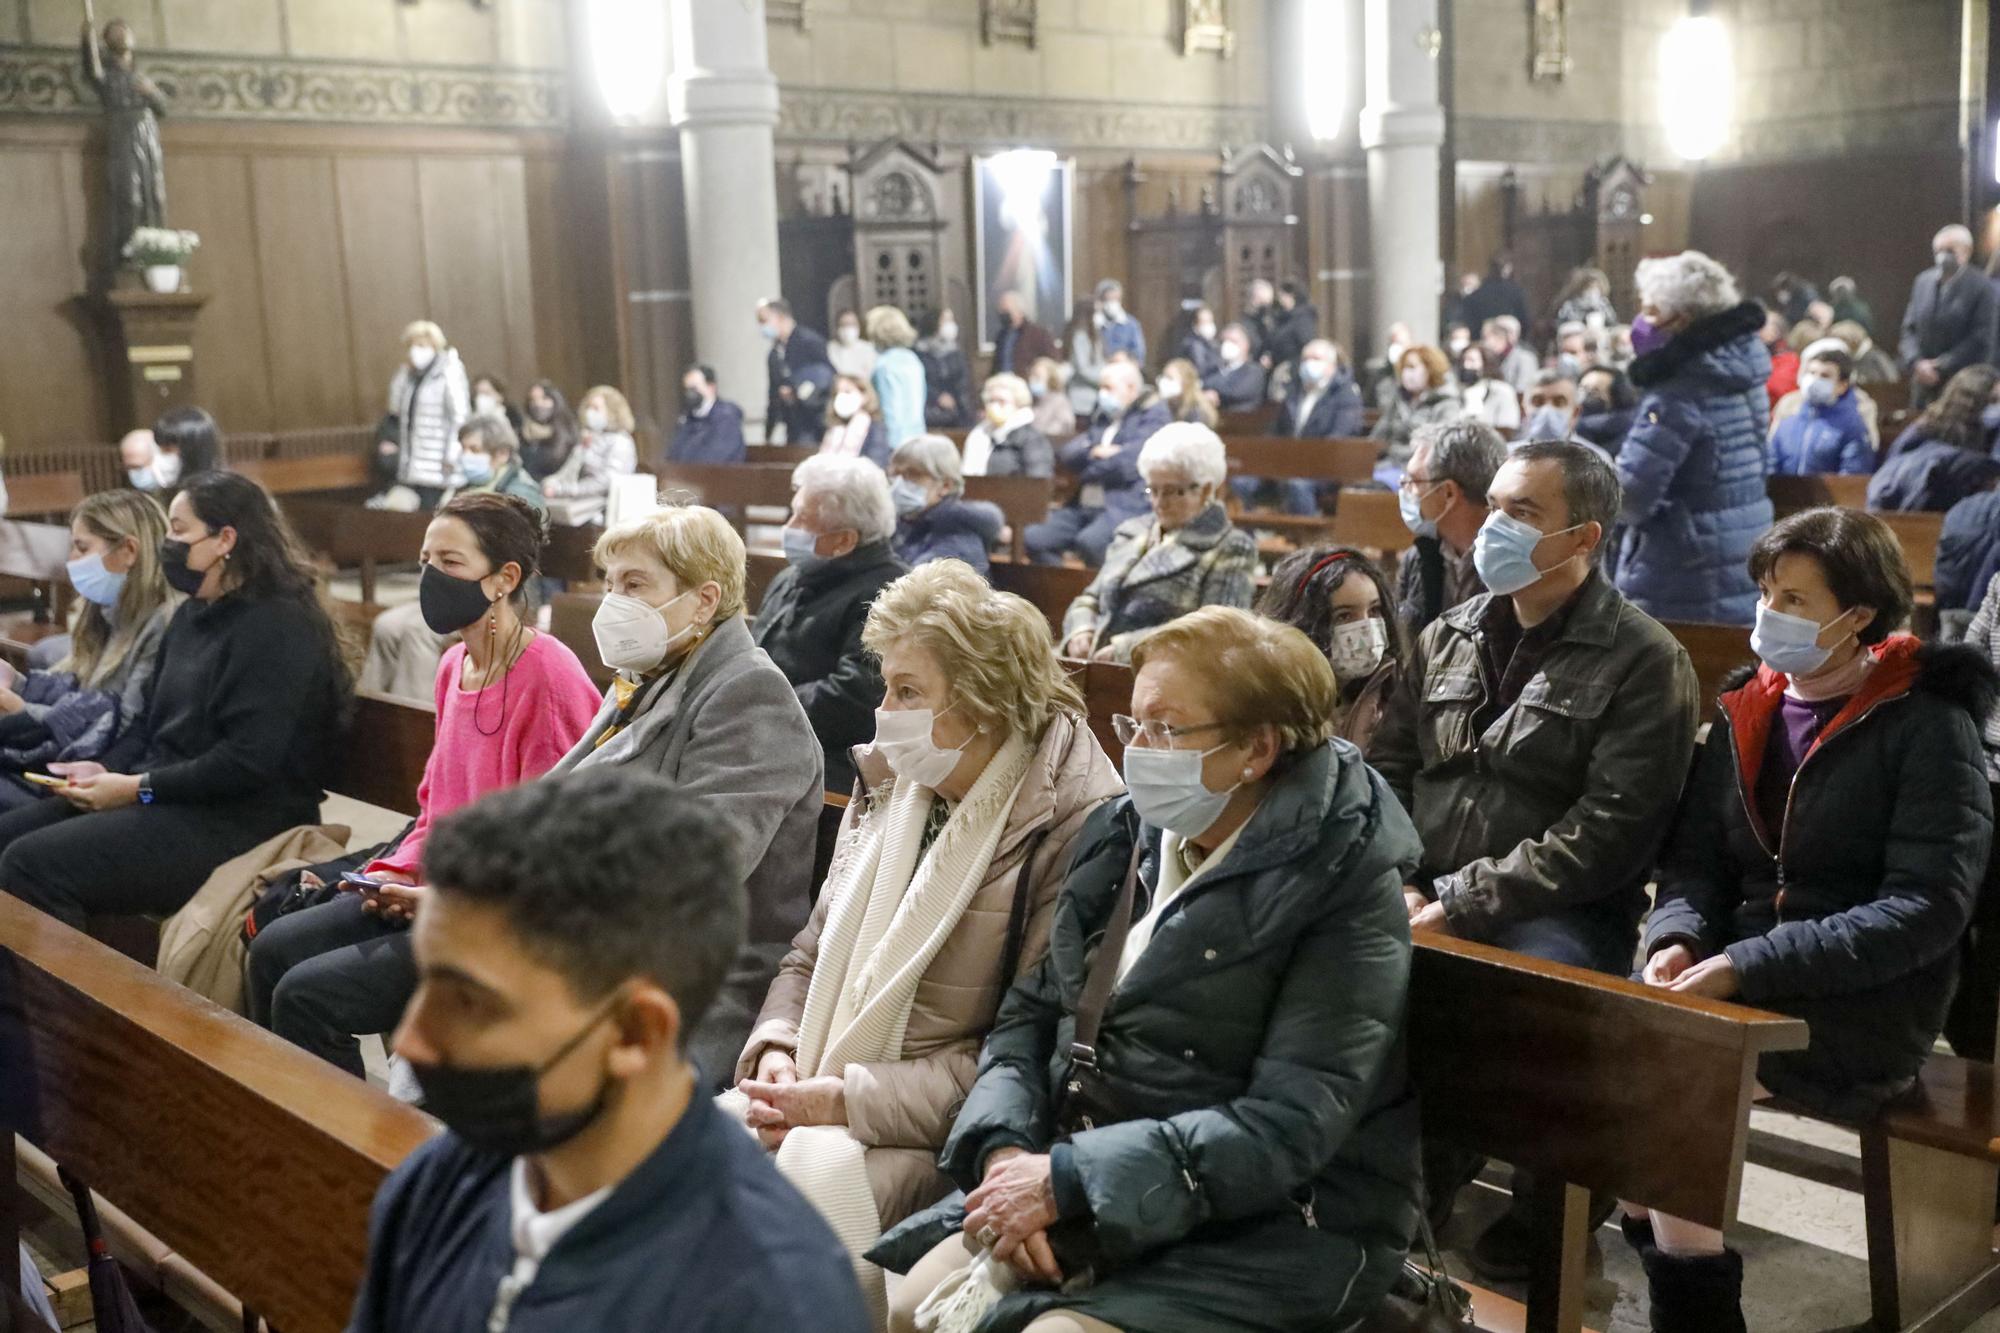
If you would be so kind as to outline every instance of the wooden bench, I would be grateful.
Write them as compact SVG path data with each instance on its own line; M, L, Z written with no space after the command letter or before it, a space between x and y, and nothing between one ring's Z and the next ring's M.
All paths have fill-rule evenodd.
M1774 474L1767 478L1766 487L1777 517L1781 519L1808 509L1830 505L1865 510L1869 476L1837 474L1782 475Z
M1935 562L1945 514L1934 512L1884 512L1875 513L1895 534L1909 566L1913 583L1921 593L1935 588Z
M26 625L10 626L7 641L25 646L51 634L64 632L72 594L66 566L70 544L69 525L10 520L0 521L0 579L17 580L29 586L33 601L31 621Z
M1750 631L1747 627L1685 622L1662 622L1688 653L1698 682L1702 711L1700 721L1707 721L1713 712L1724 681L1731 672L1745 665L1755 665L1756 659L1749 642Z
M10 519L29 517L61 516L66 522L70 513L83 499L86 493L81 471L62 471L42 474L8 475L6 483L7 496L6 517Z
M360 493L370 485L372 478L369 461L360 454L328 453L248 459L231 464L239 474L262 485L273 496L342 491L354 492L357 502Z
M1346 483L1364 483L1372 481L1380 446L1368 439L1309 439L1264 435L1227 435L1223 440L1230 474L1267 479L1296 479Z

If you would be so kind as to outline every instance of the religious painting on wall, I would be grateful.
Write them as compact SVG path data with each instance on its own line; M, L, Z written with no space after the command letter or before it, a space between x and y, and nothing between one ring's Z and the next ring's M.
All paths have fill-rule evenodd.
M978 316L982 350L990 353L1000 297L1008 291L1018 294L1028 319L1052 331L1061 331L1070 316L1074 162L1046 151L1015 150L975 159L974 190L975 271L978 277Z

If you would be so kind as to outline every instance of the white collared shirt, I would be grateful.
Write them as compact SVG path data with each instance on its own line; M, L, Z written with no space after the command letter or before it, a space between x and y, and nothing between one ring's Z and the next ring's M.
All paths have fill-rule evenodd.
M1121 982L1150 944L1157 924L1168 908L1201 874L1221 862L1232 849L1249 821L1247 819L1196 865L1192 853L1196 851L1182 837L1170 831L1162 830L1158 873L1152 903L1144 916L1131 925L1120 957L1117 980Z
M607 1186L562 1207L545 1212L537 1207L529 1177L529 1166L526 1157L516 1157L510 1172L511 1236L516 1258L511 1272L500 1282L488 1321L489 1333L504 1333L510 1321L512 1309L519 1296L533 1283L544 1260L563 1237L607 1199L613 1187Z

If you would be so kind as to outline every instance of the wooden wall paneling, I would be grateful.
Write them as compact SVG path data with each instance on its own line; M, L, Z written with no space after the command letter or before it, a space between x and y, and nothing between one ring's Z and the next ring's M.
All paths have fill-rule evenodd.
M518 157L492 158L495 189L493 205L499 243L496 275L498 283L505 344L504 360L487 368L504 377L517 393L524 392L527 383L538 376L539 361L535 321L533 268L534 264L527 217L525 160Z
M1087 163L1079 160L1075 193L1076 216L1072 230L1075 249L1073 297L1088 302L1098 281L1111 276L1123 282L1130 281L1123 161Z
M497 192L493 160L485 157L457 158L420 156L416 159L431 317L439 323L464 360L468 377L491 365L507 365L505 301L499 275L502 265L499 217L493 203Z
M57 147L0 147L0 200L9 200L0 229L0 276L4 276L4 314L0 314L0 432L12 447L101 438L104 429L101 395L84 390L94 382L95 341L88 314L75 299L85 284L80 252L81 199L73 197L63 169L64 151Z
M199 232L203 243L191 266L190 284L209 297L197 324L194 345L201 401L229 433L273 429L274 413L269 342L262 288L260 243L250 178L250 154L238 149L212 151L183 151L170 156L168 200L172 224ZM301 254L269 255L271 262L302 262Z
M659 440L678 415L682 368L697 357L692 331L691 276L686 248L685 203L679 154L653 144L632 144L618 151L614 163L614 250L624 344L622 388L630 401L642 432L653 440Z
M318 154L251 158L250 170L259 242L261 295L272 388L274 430L313 427L344 420L355 420L353 352L346 286L339 263L341 218L334 206L335 180L332 157ZM204 365L202 372L204 390L214 377Z
M401 356L400 333L410 321L431 316L418 206L418 177L414 160L410 156L356 155L335 160L336 196L342 222L341 259L347 290L354 369L354 413L350 421L372 423L385 412L387 387Z

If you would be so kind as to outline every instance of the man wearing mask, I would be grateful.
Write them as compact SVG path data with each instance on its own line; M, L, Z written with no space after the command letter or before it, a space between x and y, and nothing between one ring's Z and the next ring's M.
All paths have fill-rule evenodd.
M1364 409L1359 390L1336 345L1329 340L1315 338L1302 347L1297 370L1281 411L1271 430L1272 435L1303 439L1358 438L1365 436ZM1319 513L1324 496L1339 489L1339 485L1292 478L1284 483L1285 506L1288 513L1307 515ZM1262 484L1255 478L1236 478L1231 484L1246 498Z
M1093 320L1100 337L1103 356L1108 359L1122 352L1130 356L1135 364L1143 366L1146 360L1146 343L1143 330L1137 321L1124 309L1122 284L1114 279L1105 279L1096 286Z
M1202 378L1202 387L1211 404L1223 412L1255 411L1265 403L1266 375L1263 367L1253 359L1253 340L1251 332L1242 324L1233 323L1223 329L1218 344L1218 368Z
M1489 591L1447 611L1421 635L1370 750L1370 760L1413 816L1425 853L1405 890L1413 931L1443 933L1621 977L1629 973L1654 856L1673 817L1690 759L1698 717L1698 689L1688 655L1665 629L1628 602L1594 566L1598 550L1621 505L1617 473L1586 445L1556 441L1523 445L1498 469L1487 497L1491 510L1474 541L1474 565ZM1492 1277L1526 1273L1533 1234L1522 1204L1528 1194L1517 1171L1516 1206L1491 1226L1470 1252L1476 1266ZM1427 1163L1435 1221L1480 1164L1435 1152Z
M1155 393L1146 389L1138 365L1120 360L1105 367L1101 381L1098 410L1087 427L1057 453L1057 469L1078 479L1079 487L1075 498L1026 530L1023 541L1029 556L1040 564L1059 564L1072 550L1090 568L1100 566L1117 525L1150 510L1150 504L1137 465L1139 451L1154 432L1168 423L1171 414Z
M1995 298L1992 285L1983 274L1971 271L1972 236L1964 225L1952 224L1941 229L1933 239L1934 265L1916 276L1903 320L1899 351L1901 367L1911 380L1911 408L1922 408L1934 398L1942 385L1963 367L1993 360Z
M1480 422L1463 420L1439 426L1420 426L1413 435L1412 453L1399 487L1400 515L1416 540L1399 560L1396 579L1397 610L1412 639L1446 611L1484 592L1472 557L1476 536L1488 516L1487 494L1496 473L1506 458L1508 448L1496 431Z
M1246 304L1240 322L1248 335L1252 358L1260 357L1276 326L1278 315L1275 304L1276 292L1272 283L1264 279L1254 279L1246 287Z
M717 995L746 931L741 871L723 835L680 807L671 783L609 766L502 791L437 823L425 852L426 905L411 929L420 982L394 1040L447 1132L420 1147L383 1184L372 1216L368 1266L349 1327L356 1333L671 1329L715 1333L742 1328L808 1327L858 1333L869 1327L847 1257L825 1223L700 1089L684 1043Z
M1522 324L1510 314L1487 319L1481 330L1482 344L1501 378L1512 385L1525 398L1534 385L1539 362L1533 351L1520 344Z
M1269 338L1262 349L1261 362L1267 371L1274 372L1280 367L1295 365L1307 343L1318 337L1319 312L1316 305L1306 299L1306 287L1295 279L1286 279L1279 287L1276 296L1278 312Z
M720 398L713 368L700 364L689 367L683 375L683 411L664 456L667 463L743 463L747 455L741 408Z
M179 455L158 448L153 430L141 429L129 432L120 440L121 459L131 485L138 490L154 493L172 490L177 484L182 470Z
M756 312L760 335L770 344L767 359L769 386L765 425L765 442L775 442L774 431L781 424L785 429L785 441L791 444L818 444L823 428L823 398L834 374L825 339L811 329L799 325L788 302L778 297L759 302Z
M995 330L992 374L1008 373L1024 376L1038 359L1061 359L1056 340L1048 330L1028 319L1023 299L1018 291L1009 288L1000 294L997 304L999 319Z
M1577 412L1577 389L1575 381L1559 368L1552 367L1535 373L1532 386L1525 396L1527 415L1519 437L1523 441L1570 439Z

